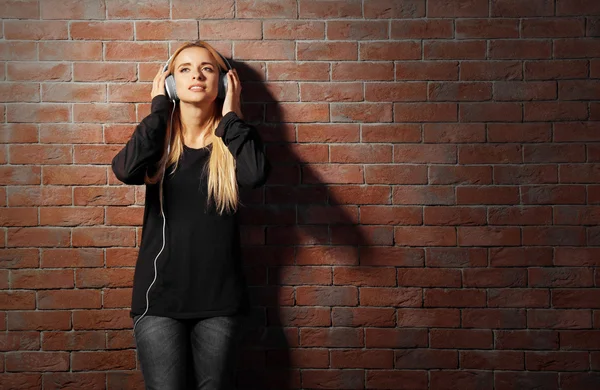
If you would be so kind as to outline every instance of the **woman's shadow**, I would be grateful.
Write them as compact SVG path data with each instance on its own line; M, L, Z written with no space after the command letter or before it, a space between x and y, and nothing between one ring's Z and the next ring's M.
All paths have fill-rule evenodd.
M357 288L334 283L334 266L359 266L360 246L372 244L375 233L359 225L359 208L357 199L350 199L342 185L347 182L347 170L340 165L329 163L329 139L302 142L304 138L298 139L299 129L306 130L305 124L296 125L286 122L277 98L271 91L278 90L276 84L267 89L262 73L242 63L234 63L243 81L242 97L245 120L256 126L266 146L267 155L272 167L267 184L259 189L241 191L242 206L240 214L244 269L249 288L252 307L237 363L237 388L242 389L301 389L300 369L329 368L328 347L319 340L328 338L330 327L336 325L336 318L351 316L352 308L358 306ZM358 180L348 186L362 184L362 167L354 166Z

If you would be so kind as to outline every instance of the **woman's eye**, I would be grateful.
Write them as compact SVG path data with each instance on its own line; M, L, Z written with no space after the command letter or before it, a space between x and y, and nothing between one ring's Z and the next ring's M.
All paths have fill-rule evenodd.
M213 71L212 68L208 67L204 67L203 70L208 70L206 71L212 72Z
M180 71L181 72L187 71L189 69L187 68L181 68Z

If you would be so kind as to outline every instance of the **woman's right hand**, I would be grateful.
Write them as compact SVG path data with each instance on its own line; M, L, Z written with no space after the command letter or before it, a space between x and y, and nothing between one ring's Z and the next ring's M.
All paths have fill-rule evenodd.
M168 75L169 75L169 71L167 70L163 72L164 65L161 65L161 66L153 81L153 85L151 93L151 99L158 95L166 95L165 90L165 80Z

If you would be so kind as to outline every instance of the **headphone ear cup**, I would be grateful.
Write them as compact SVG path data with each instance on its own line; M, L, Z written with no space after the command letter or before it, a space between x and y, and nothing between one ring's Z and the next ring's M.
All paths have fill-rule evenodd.
M176 92L175 81L173 75L170 75L166 77L165 82L165 89L168 97L173 101L178 101L179 99Z
M220 76L219 80L218 97L222 99L225 99L226 93L227 93L228 81L227 73L221 73Z

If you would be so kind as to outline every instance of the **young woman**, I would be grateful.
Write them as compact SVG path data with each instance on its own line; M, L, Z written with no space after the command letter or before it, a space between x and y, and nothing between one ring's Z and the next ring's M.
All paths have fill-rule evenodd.
M239 345L242 320L248 312L249 301L240 258L240 242L237 215L239 187L258 187L266 181L269 169L261 140L255 128L242 119L240 100L241 84L236 71L229 69L225 60L205 41L185 43L172 56L165 71L161 68L153 81L151 112L136 128L131 138L112 161L112 169L117 178L126 184L147 184L141 243L134 276L131 313L134 323L134 336L146 389L175 390L192 388L203 389L232 389L234 385L235 350ZM166 96L165 80L169 75L173 75L177 98ZM219 95L219 77L227 78L226 92L223 99ZM189 379L195 380L195 387L190 385Z

